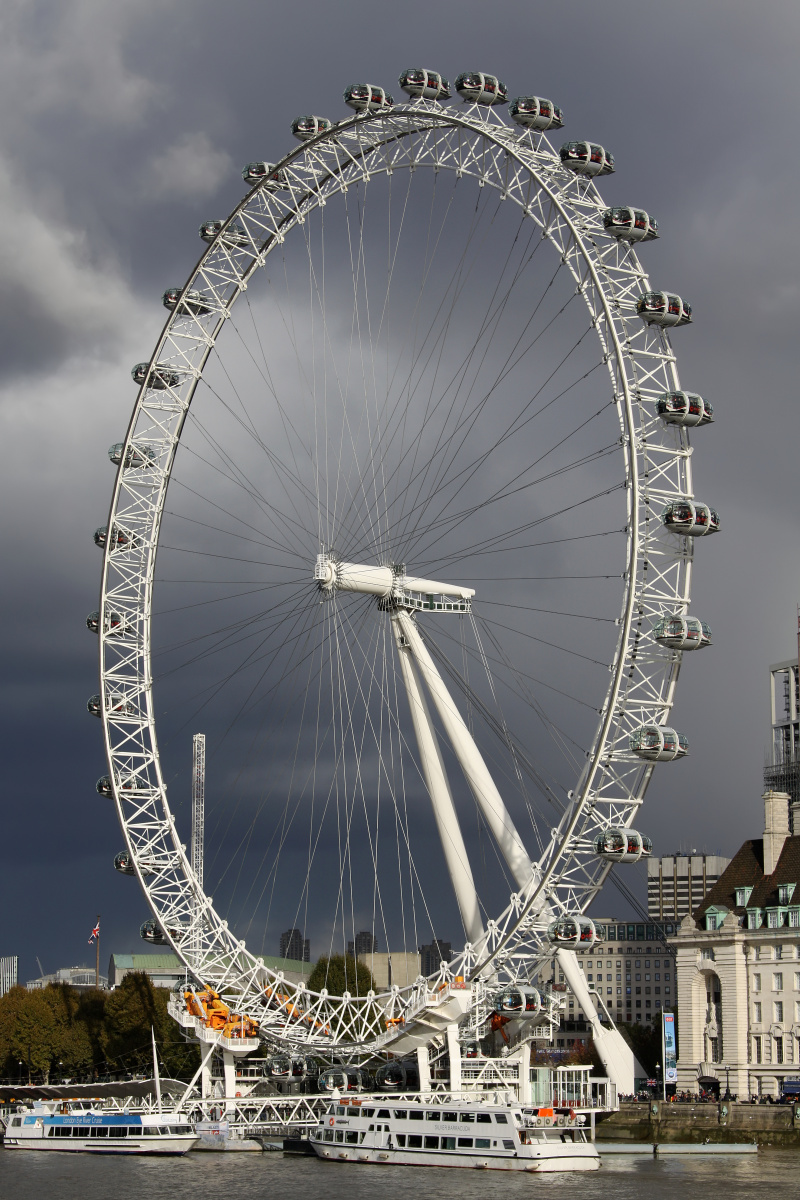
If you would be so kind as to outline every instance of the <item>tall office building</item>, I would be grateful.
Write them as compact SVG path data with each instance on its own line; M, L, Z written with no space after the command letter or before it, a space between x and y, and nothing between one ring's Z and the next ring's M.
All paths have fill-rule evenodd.
M431 944L419 946L420 964L421 974L427 977L438 972L442 961L448 962L452 956L452 949L451 944L435 937Z
M18 956L9 956L0 958L0 996L2 996L13 987L17 986L18 978Z
M702 903L707 891L716 884L722 873L729 864L730 859L717 855L710 855L687 852L647 860L648 889L647 894L648 916L654 919L678 922L695 911Z
M304 939L300 930L293 928L282 933L280 937L280 958L310 962L310 943L308 939Z
M355 940L348 942L347 954L353 957L357 957L361 955L370 955L378 952L378 945L377 940L371 932L367 931L360 931L355 936Z
M795 834L800 834L800 817L796 817L797 810L795 806L800 805L800 685L798 679L798 663L797 658L774 664L770 668L770 690L772 745L770 759L764 769L764 790L786 792L790 797L790 829Z

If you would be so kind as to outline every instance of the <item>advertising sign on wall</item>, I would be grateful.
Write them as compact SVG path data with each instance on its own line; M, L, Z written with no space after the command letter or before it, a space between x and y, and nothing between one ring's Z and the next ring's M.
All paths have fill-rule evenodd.
M663 1012L662 1042L663 1046L664 1080L665 1084L673 1084L677 1082L677 1056L674 1013Z

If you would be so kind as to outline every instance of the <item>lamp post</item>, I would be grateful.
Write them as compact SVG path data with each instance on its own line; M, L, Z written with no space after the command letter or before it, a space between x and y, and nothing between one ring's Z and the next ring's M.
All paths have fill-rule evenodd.
M729 1074L730 1068L726 1064L726 1086L725 1099L730 1100L731 1096L729 1084Z
M661 1065L658 1061L655 1065L656 1075L656 1091L658 1092L659 1088L658 1088ZM663 1094L662 1098L665 1099L665 1094ZM662 1093L665 1091L662 1089Z

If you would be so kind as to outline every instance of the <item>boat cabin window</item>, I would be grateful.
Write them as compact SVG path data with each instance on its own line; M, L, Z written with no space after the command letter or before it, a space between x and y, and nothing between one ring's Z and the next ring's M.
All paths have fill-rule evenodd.
M327 1143L333 1141L334 1137L334 1131L330 1129L326 1129L324 1132L324 1139Z
M474 1123L475 1119L475 1112L463 1112L459 1114L459 1119L461 1123Z
M441 1148L447 1150L456 1150L456 1138L447 1136L441 1138Z
M514 1146L513 1140L504 1139L503 1144L504 1148L508 1150L513 1150Z
M444 1112L442 1115L442 1120L446 1122L457 1122L458 1117L456 1112Z
M406 1110L394 1110L394 1115L395 1119L406 1119L408 1115ZM371 1109L368 1115L372 1115L372 1111Z
M358 1139L359 1135L357 1130L347 1130L345 1140L349 1144L358 1144Z
M378 1118L390 1118L391 1114L390 1115L390 1110L386 1109L379 1109L377 1113Z
M458 1148L473 1148L473 1139L468 1137L459 1137L457 1140Z
M475 1138L475 1149L489 1149L491 1145L491 1140L487 1138Z
M436 1110L426 1112L426 1121L434 1121L438 1122L441 1118Z
M439 1148L439 1140L438 1136L426 1136L424 1140L424 1144L426 1149L434 1149L434 1150Z
M424 1118L424 1112L421 1110L412 1110L409 1114L409 1118L412 1120L417 1120L422 1121Z
M367 1118L373 1117L375 1110L372 1108L362 1108L362 1115Z
M495 1116L495 1121L500 1124L506 1124L508 1123L506 1114L501 1113L497 1113Z
M408 1135L408 1144L409 1148L422 1148L422 1135Z
M346 1116L348 1110L343 1106L338 1106L336 1109L336 1114L340 1116Z
M479 1112L477 1115L477 1123L491 1123L491 1113Z

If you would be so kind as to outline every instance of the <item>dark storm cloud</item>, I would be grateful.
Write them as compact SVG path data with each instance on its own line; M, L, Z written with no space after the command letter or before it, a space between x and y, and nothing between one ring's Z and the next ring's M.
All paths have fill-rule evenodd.
M713 624L716 647L686 661L674 720L691 738L692 758L656 774L643 823L663 850L691 844L729 852L758 830L762 754L768 737L767 666L794 651L794 606L800 595L798 547L796 332L800 273L796 220L796 63L800 22L796 5L581 3L545 7L511 2L490 11L473 0L369 11L353 2L272 7L254 3L149 3L51 2L8 6L0 51L0 167L3 481L4 885L8 916L2 953L23 953L22 976L35 973L34 952L50 970L84 954L89 919L101 908L114 950L133 949L144 907L133 882L114 876L109 863L120 839L112 815L92 789L103 767L98 727L83 707L96 685L95 643L82 622L96 603L98 559L90 534L106 517L112 474L104 451L124 433L134 393L128 374L132 362L147 357L164 319L157 297L185 276L199 254L198 224L229 211L242 195L239 167L250 158L277 158L290 147L289 121L301 111L339 116L344 85L366 77L393 89L399 69L419 61L453 76L464 68L494 70L517 92L551 96L566 110L567 133L603 141L617 156L618 173L602 185L608 200L639 203L659 217L663 238L641 254L654 282L686 294L695 307L696 324L674 334L682 381L714 400L719 420L694 438L695 493L721 509L723 533L697 548L693 611Z

